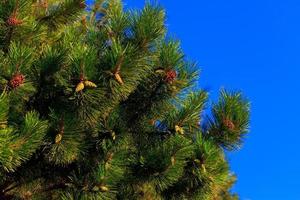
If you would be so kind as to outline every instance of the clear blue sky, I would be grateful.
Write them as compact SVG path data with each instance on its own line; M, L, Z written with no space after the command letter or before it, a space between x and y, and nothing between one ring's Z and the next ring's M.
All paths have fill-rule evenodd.
M183 48L189 58L198 62L202 70L202 75L200 81L201 86L210 88L212 97L216 97L220 87L232 89L241 89L252 102L251 132L245 142L243 149L238 152L230 154L229 158L234 172L238 175L238 182L233 190L240 194L242 200L300 200L300 132L298 128L300 124L300 66L300 1L294 0L190 0L187 1L158 0L167 9L167 24L171 33L181 40ZM128 7L139 7L143 6L143 0L125 0Z
M251 131L242 150L230 154L229 159L233 170L238 176L238 181L233 190L240 194L242 200L300 200L300 130L296 127L300 126L300 82L300 1L294 0L192 0L185 1L167 0L157 0L167 9L167 24L172 35L181 40L183 49L189 58L198 62L202 70L202 75L200 81L202 87L211 89L211 97L216 98L220 87L231 89L241 89L250 100L252 104ZM140 7L144 4L143 0L124 0L128 7Z

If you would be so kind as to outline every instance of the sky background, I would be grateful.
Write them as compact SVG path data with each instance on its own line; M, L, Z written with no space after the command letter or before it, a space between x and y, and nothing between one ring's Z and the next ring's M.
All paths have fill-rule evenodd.
M251 114L251 132L245 140L245 144L240 151L228 154L232 170L238 175L238 181L233 190L239 193L242 200L300 200L300 152L299 148L300 132L298 128L300 124L299 120L300 108L300 86L299 82L300 68L300 12L300 1L294 0L192 0L185 1L164 0L156 0L167 9L167 24L170 34L181 40L182 47L186 54L187 58L198 62L202 72L200 82L201 87L210 89L211 99L217 99L219 88L224 87L228 89L241 90L250 100L252 105ZM127 8L140 8L144 4L144 0L124 0Z
M240 194L242 200L300 200L300 132L298 128L300 124L300 86L299 82L300 76L300 1L294 0L192 0L186 1L158 0L167 10L167 25L171 35L181 40L182 46L188 58L198 62L202 71L200 85L205 88L210 88L211 98L216 99L220 88L239 89L250 99L252 105L251 122L251 132L246 139L244 147L238 152L230 153L229 159L231 163L231 167L238 177L238 181L233 190ZM124 0L126 7L142 7L144 0Z

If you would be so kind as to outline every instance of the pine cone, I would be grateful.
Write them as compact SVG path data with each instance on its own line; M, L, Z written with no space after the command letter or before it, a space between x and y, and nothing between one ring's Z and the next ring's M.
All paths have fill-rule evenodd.
M178 134L184 135L184 129L181 127L177 125L175 125L175 129L176 133L180 133Z
M55 144L57 144L61 142L62 138L62 133L60 133L56 135L55 140Z
M19 73L17 73L14 75L13 76L9 82L9 86L12 88L16 88L23 84L25 80L25 76Z
M223 120L223 122L224 126L228 128L230 130L234 130L235 129L235 125L234 124L230 119L227 118Z
M79 92L83 90L85 87L84 83L82 81L78 83L75 89L75 92Z
M155 119L151 119L149 122L150 125L154 126L156 122L156 120Z
M109 188L106 186L101 185L99 186L98 186L101 192L105 192L109 191Z
M125 84L124 83L122 78L119 73L115 73L114 76L117 82L121 85Z
M7 20L7 24L10 26L17 26L23 23L23 21L18 19L14 16L13 16L9 17L9 19Z
M86 5L84 1L82 1L79 3L79 7L82 9L86 8Z
M166 70L165 80L167 83L171 83L175 80L177 76L177 72L174 70L168 70L167 72Z
M172 166L175 165L176 161L174 156L171 157L171 162Z
M98 86L96 84L90 81L86 80L85 82L84 80L84 84L86 87L95 88Z

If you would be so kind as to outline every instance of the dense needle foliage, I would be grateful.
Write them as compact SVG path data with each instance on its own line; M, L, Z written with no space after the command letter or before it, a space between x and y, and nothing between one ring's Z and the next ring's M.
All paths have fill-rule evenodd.
M165 23L165 11L158 5L149 3L141 10L124 11L121 0L96 0L94 4L87 6L83 0L0 0L0 199L58 199L69 200L108 199L149 200L172 199L195 199L200 200L237 199L237 195L229 193L236 177L231 173L224 152L239 149L248 130L249 116L249 104L240 93L221 91L219 102L208 105L208 93L194 86L198 78L197 65L186 60L178 41L168 38Z

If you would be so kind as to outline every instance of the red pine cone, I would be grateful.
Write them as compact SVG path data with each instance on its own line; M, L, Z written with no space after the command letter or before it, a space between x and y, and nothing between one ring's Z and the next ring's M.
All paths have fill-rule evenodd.
M23 84L25 80L25 76L19 73L17 73L14 75L13 76L9 82L9 86L13 88L16 88Z
M86 8L86 5L84 1L82 1L79 3L79 7L83 9Z
M171 83L175 80L177 76L177 72L176 71L171 69L172 70L169 70L167 71L165 76L165 80L167 83Z
M234 130L235 129L235 125L234 124L230 119L227 118L223 120L223 123L225 126L226 127L230 130Z
M23 23L23 21L18 19L14 16L10 17L9 18L7 21L7 24L10 26L15 26L19 25Z

